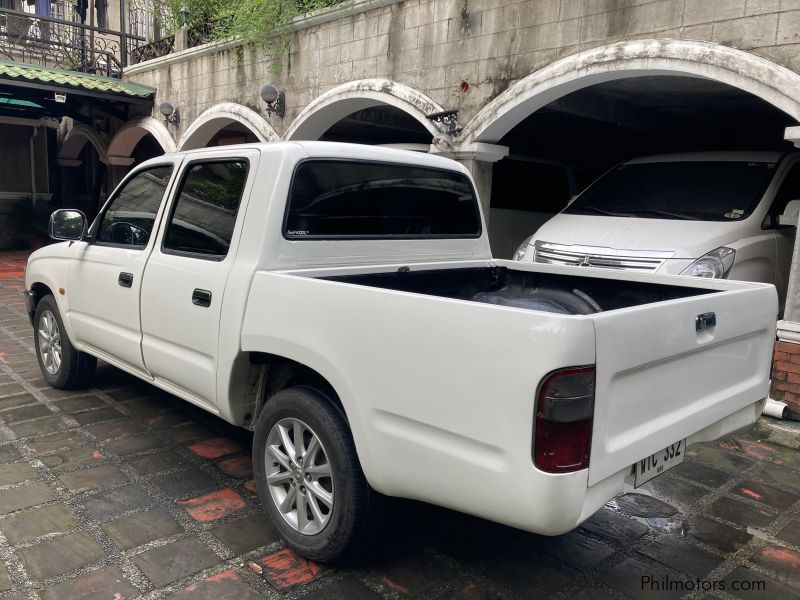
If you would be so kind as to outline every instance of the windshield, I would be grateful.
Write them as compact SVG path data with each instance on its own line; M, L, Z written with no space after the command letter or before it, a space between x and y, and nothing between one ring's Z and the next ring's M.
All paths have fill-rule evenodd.
M593 214L628 217L714 221L733 221L747 218L755 209L765 192L775 172L776 164L767 162L717 161L686 161L620 165L595 182L563 211L568 214Z

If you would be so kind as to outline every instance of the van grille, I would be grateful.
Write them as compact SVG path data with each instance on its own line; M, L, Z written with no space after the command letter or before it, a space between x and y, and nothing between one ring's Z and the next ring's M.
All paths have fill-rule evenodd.
M536 241L535 246L535 262L551 264L579 266L586 266L644 272L654 272L662 266L666 260L672 256L673 252L655 251L631 251L587 246L563 245L540 241Z

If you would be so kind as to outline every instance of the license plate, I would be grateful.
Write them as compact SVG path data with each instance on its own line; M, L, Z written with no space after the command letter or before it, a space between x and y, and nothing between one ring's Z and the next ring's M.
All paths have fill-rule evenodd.
M681 440L654 454L644 458L636 463L634 487L638 487L650 480L684 461L685 455L685 440Z

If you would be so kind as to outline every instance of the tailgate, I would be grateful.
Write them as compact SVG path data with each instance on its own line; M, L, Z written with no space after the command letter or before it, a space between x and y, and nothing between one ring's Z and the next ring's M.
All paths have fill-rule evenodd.
M592 485L612 474L766 396L768 392L772 349L776 330L777 297L773 286L744 285L740 288L602 313L593 316L596 333L596 403L588 483ZM695 323L698 315L714 312L717 325L698 330Z

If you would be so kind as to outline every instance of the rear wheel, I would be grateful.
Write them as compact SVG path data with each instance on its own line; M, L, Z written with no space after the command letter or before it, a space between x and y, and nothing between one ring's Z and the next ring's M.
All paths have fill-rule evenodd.
M370 510L370 490L359 464L350 430L343 416L330 400L319 391L304 387L294 387L281 391L269 400L258 418L253 445L253 463L258 492L263 506L288 546L307 558L320 561L332 561L342 558L357 548L363 540Z
M34 316L34 345L40 369L46 381L53 387L63 389L71 389L85 386L92 376L96 366L96 358L75 349L68 337L55 300L52 295L47 295L38 302Z

